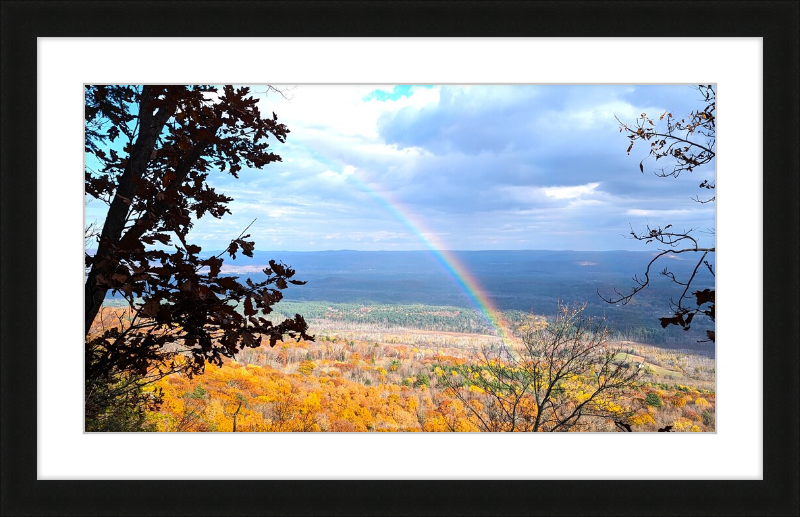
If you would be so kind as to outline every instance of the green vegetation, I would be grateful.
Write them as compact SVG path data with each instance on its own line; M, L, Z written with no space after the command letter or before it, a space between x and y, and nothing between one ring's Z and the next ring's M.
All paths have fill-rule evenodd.
M279 315L302 313L307 321L316 322L317 328L326 323L348 323L362 325L371 325L381 328L389 328L398 327L436 331L487 334L493 334L494 330L483 314L474 309L448 306L430 306L418 304L404 305L392 305L316 302L298 302L282 301L274 307ZM521 317L521 311L510 311L509 316Z
M303 314L310 327L311 334L318 334L320 330L334 326L343 328L351 325L363 329L385 330L392 328L417 329L429 331L471 334L496 335L496 330L492 327L483 313L474 308L417 304L341 303L322 301L288 301L284 300L274 306L275 317L288 318L296 314ZM676 328L663 329L653 320L647 317L625 324L626 319L619 317L614 322L609 321L611 339L622 341L630 341L665 346L672 348L687 348L701 350L713 354L713 348L698 343L684 332ZM519 310L504 310L501 317L513 328L518 327L529 317L529 313ZM655 373L668 377L676 372L663 369Z
M662 407L663 403L662 399L657 393L653 392L648 394L645 399L646 404L650 406L658 408Z
M418 386L416 387L423 386L430 387L430 379L428 375L424 373L420 373L417 377L416 382L415 380L414 386Z

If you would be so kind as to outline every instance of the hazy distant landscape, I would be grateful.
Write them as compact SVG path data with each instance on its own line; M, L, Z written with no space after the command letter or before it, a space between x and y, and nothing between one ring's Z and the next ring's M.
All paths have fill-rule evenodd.
M603 317L616 334L644 343L675 348L693 349L713 357L715 347L704 339L703 324L687 331L675 327L661 328L658 318L667 314L669 297L679 295L675 285L658 273L652 275L651 285L626 305L605 303L597 293L610 297L615 288L625 293L633 285L632 274L641 274L652 252L613 251L503 250L499 251L458 251L453 253L477 280L486 296L512 320L519 320L524 314L553 315L559 301L567 303L586 303L587 315ZM343 250L318 252L256 251L253 257L239 255L235 260L226 262L221 274L262 281L267 277L261 272L272 258L297 270L297 278L308 283L284 291L284 300L276 309L288 313L298 312L307 316L314 306L303 302L324 302L362 306L413 305L459 307L473 312L475 316L474 330L490 333L494 330L468 295L428 251L376 252ZM677 258L669 264L675 275L685 275L693 265ZM109 299L120 298L109 291ZM698 288L713 287L698 284Z
M713 350L709 344L697 344L704 337L700 330L661 329L657 317L666 315L669 296L676 296L676 286L656 273L652 285L627 305L605 303L596 292L610 296L615 288L625 293L633 284L632 275L641 272L652 254L648 252L614 251L459 251L453 253L476 279L486 294L499 310L552 315L559 299L567 303L587 303L587 314L604 316L613 328L648 343ZM312 252L256 251L253 258L241 256L229 263L227 273L259 280L264 280L264 274L252 272L262 270L271 258L295 268L298 278L308 283L286 290L284 300L293 302L312 301L367 304L417 304L477 309L469 297L428 251L389 252L335 251ZM669 265L676 274L685 274L693 265L675 258Z

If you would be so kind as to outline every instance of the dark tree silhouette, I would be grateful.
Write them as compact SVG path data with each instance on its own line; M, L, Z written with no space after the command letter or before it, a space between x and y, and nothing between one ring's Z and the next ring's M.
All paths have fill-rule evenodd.
M614 420L614 424L623 432L633 432L630 424L622 422L618 420Z
M621 432L633 432L631 424L625 423L614 419L614 424L619 428ZM668 425L658 429L657 432L672 432L672 425Z
M713 262L715 246L703 246L695 236L695 229L675 230L672 224L653 228L648 225L645 232L631 231L631 238L648 243L654 242L661 245L658 252L646 265L643 277L633 276L635 284L627 294L616 290L614 296L599 295L606 302L627 304L637 293L650 286L652 271L663 257L673 255L691 256L694 265L689 276L679 278L666 266L659 273L668 278L679 287L680 294L669 302L671 315L659 318L663 329L673 324L689 331L696 316L704 316L712 322L712 328L705 330L709 341L715 341L715 289L697 289L702 275L715 276ZM651 158L657 161L664 159L668 164L654 171L658 177L677 177L684 173L691 173L697 168L711 163L715 156L715 85L700 85L695 87L701 96L704 107L679 119L669 112L663 112L655 123L645 112L631 125L618 120L620 130L630 141L627 150L628 155L637 141L649 142L649 154L639 164L640 171L644 173L644 162ZM698 186L707 194L715 189L715 181L703 180ZM696 196L693 200L702 204L715 202L715 196L706 197Z
M265 336L272 347L282 338L308 339L306 321L300 316L274 323L266 318L289 284L303 284L293 278L295 270L271 260L266 281L241 283L234 277L220 275L225 254L234 259L238 252L251 257L254 245L243 232L233 240L223 254L201 257L201 247L186 241L194 220L209 214L217 219L230 212L227 205L233 199L217 192L205 182L209 174L226 172L236 177L242 167L261 168L281 158L269 150L268 137L283 143L289 131L275 116L263 116L248 88L197 86L92 86L85 86L85 189L87 195L110 205L101 230L87 231L87 238L96 240L96 253L86 253L85 314L86 418L98 415L125 397L133 408L142 406L140 386L173 372L202 373L207 361L218 364L245 347L258 347ZM101 312L108 291L119 294L127 301L128 311L111 322ZM150 394L148 401L157 404L159 396Z

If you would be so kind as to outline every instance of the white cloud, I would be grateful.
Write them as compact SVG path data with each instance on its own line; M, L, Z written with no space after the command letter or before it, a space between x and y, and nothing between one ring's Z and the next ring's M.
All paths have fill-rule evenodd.
M288 93L291 99L287 100L273 94L261 99L259 107L267 113L274 111L278 114L279 120L287 125L291 131L288 139L301 138L305 131L316 128L325 130L328 135L354 136L372 140L378 140L377 121L382 113L397 111L406 107L420 107L438 102L439 96L439 88L413 88L411 95L394 100L380 101L374 99L366 102L362 99L376 89L391 90L392 86L377 85L299 85Z
M341 175L335 172L328 169L317 175L320 178L326 180L338 180L343 179Z
M574 207L591 206L600 206L606 204L606 202L601 200L593 199L582 199L578 198L578 199L571 200L568 206L572 208Z
M642 217L669 217L690 215L692 212L686 209L668 210L633 209L628 209L625 214L628 215Z
M274 112L290 130L286 144L270 144L283 160L260 171L243 170L238 180L220 174L208 177L215 187L235 199L224 222L239 229L260 218L252 233L267 245L279 245L284 249L329 249L421 249L426 243L400 219L407 216L450 249L566 247L579 248L585 240L567 244L590 221L595 231L607 231L617 239L637 217L659 214L693 226L713 226L713 207L701 217L709 223L696 224L696 216L709 208L690 206L674 196L691 196L677 181L666 183L638 174L638 157L625 155L626 140L616 132L615 114L626 120L665 101L658 86L645 91L629 86L446 86L395 90L393 85L300 85L288 92L289 100L255 87L264 113ZM194 231L214 236L231 234L217 231L217 223L203 220ZM389 94L363 100L377 89ZM674 97L681 91L665 88Z
M570 199L579 198L584 195L591 194L600 184L599 182L595 182L584 185L572 186L562 186L546 187L542 189L546 196L556 199Z

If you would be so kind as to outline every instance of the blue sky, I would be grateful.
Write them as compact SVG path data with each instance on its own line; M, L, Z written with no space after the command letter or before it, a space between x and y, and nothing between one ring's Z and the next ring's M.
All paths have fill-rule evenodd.
M620 134L614 115L630 123L643 112L655 117L666 110L682 115L702 106L698 92L688 86L573 85L569 86L506 85L444 86L297 85L285 87L288 100L256 86L263 112L274 112L291 131L285 144L274 141L274 150L284 159L261 170L243 170L238 180L226 174L211 175L208 183L236 200L230 205L232 213L217 221L209 216L197 222L190 236L206 250L222 249L256 217L250 231L258 250L425 250L428 243L450 250L510 249L645 250L644 244L624 238L632 227L672 224L675 229L713 229L715 205L692 202L701 180L714 178L713 164L676 179L655 177L646 160L644 175L637 167L647 148L639 142L627 156L628 140ZM86 209L87 222L102 218L103 205L94 200Z

